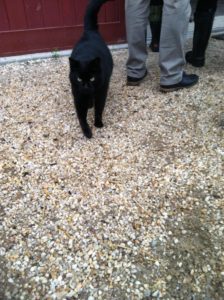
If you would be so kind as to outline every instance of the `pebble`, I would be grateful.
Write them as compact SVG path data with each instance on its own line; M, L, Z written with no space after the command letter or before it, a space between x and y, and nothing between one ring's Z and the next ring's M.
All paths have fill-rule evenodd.
M145 290L144 293L144 297L150 297L151 295L151 291L149 290Z
M169 281L173 278L171 277L173 276L169 275L165 278Z
M158 268L160 265L159 261L156 261L155 264Z
M5 248L1 247L0 250L0 256L4 256L6 252Z
M161 297L160 296L160 291L156 290L158 291L156 291L152 293L152 297L157 298Z

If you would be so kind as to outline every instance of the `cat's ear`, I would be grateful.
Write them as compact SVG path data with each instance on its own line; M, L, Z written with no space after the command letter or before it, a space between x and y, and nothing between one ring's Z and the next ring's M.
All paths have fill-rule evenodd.
M97 57L89 63L89 68L90 66L91 71L98 71L100 66L100 59L101 58Z
M76 60L71 57L69 57L70 67L72 70L77 69L81 66L80 65L79 61Z

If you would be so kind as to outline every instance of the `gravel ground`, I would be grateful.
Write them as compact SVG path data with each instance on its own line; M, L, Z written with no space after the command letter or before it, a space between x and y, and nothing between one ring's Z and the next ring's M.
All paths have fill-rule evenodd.
M224 128L224 42L212 39L208 49L206 67L196 70L187 65L186 71L199 73L200 83L191 89L165 94L159 92L159 81L158 54L150 53L148 64L150 75L140 87L127 87L125 65L128 51L124 50L113 53L115 66L104 117L105 128L93 129L94 139L88 140L83 137L75 115L68 77L68 58L53 59L0 66L0 187L0 300L30 299L35 300L41 299L131 300L140 299L224 300L224 142L223 138ZM88 118L93 125L93 116L91 111Z

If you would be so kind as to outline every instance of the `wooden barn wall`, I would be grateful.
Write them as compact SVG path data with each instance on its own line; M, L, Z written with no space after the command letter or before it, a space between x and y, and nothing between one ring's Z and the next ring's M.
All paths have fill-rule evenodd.
M70 49L79 38L83 29L83 17L88 0L0 0L0 56L15 55L29 53ZM99 17L100 31L108 43L120 43L125 41L124 6L124 0L116 0L106 3L102 8Z

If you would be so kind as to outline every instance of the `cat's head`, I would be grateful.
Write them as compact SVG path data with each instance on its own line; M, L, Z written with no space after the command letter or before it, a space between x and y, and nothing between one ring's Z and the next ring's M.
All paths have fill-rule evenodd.
M101 69L100 64L100 58L96 58L92 60L88 61L82 61L76 60L71 57L69 58L70 66L70 79L73 85L75 86L78 91L83 93L90 94L92 93L99 82L100 80Z

